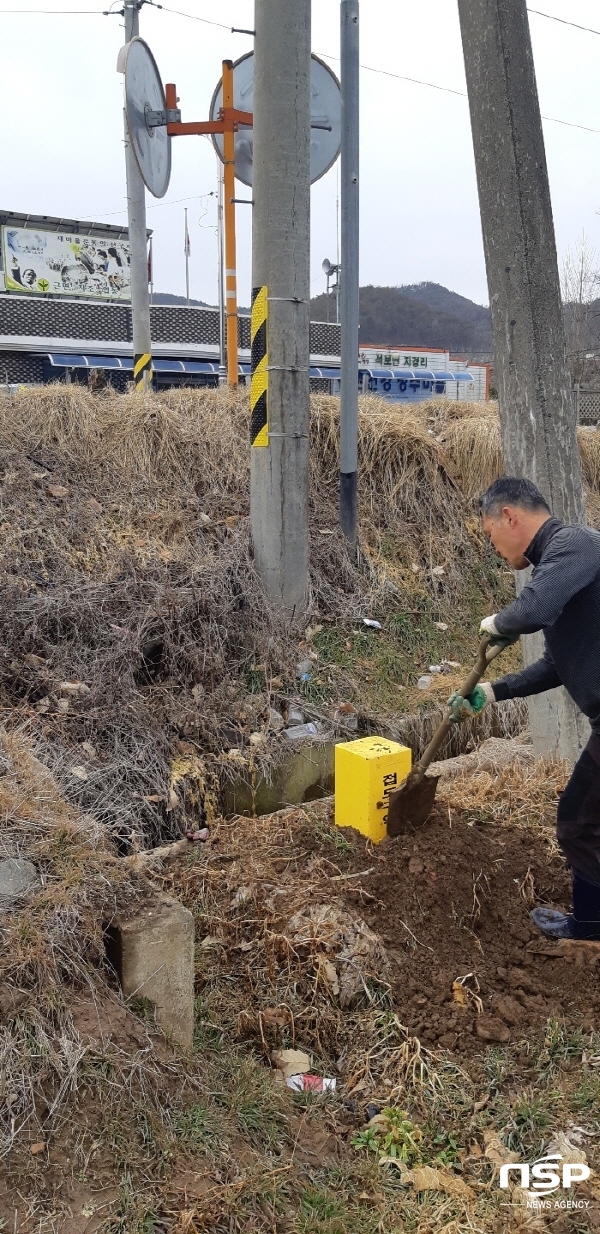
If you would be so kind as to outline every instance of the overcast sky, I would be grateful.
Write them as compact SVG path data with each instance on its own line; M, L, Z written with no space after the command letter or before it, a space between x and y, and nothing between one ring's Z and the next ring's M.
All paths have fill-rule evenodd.
M1 166L1 209L112 222L126 222L122 122L122 77L116 73L117 52L124 39L122 18L98 12L109 0L0 0L4 129ZM364 69L361 75L361 283L392 285L432 280L485 304L487 297L467 99ZM542 114L599 131L590 132L546 121L544 126L560 262L584 230L592 246L600 248L600 93L597 86L600 38L531 13L530 18ZM191 296L216 302L216 202L216 159L209 139L186 137L173 140L173 173L166 197L160 202L148 195L148 225L154 229L155 290L184 294L183 209L188 206L191 243ZM361 64L464 92L465 84L456 0L364 0L361 9ZM141 13L141 33L153 50L164 81L176 81L184 120L205 119L223 58L235 59L253 47L251 38L145 5ZM336 256L336 167L312 189L312 295L324 290L321 260ZM253 27L254 0L169 0L185 13L236 26ZM339 0L314 0L312 47L339 71ZM599 0L539 0L543 11L600 30ZM250 207L239 206L238 217L240 303L250 302ZM24 10L37 7L85 9L84 15L34 15Z

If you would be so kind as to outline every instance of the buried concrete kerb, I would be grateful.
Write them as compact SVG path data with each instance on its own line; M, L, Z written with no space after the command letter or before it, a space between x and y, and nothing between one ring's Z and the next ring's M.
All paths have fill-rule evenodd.
M251 769L245 768L236 780L225 782L222 791L222 807L225 818L237 815L260 816L270 814L288 805L301 805L332 794L334 790L334 764L336 743L356 740L356 733L340 733L334 742L323 736L303 743L298 749L290 749L290 743L281 744L276 754L277 760L269 775L253 775ZM512 761L511 747L518 739L520 752L525 759L523 730L525 718L522 700L510 700L491 709L496 714L455 726L441 753L442 762L436 765L436 774L445 774L459 756L466 757L474 745L486 751L486 761ZM398 717L394 726L384 726L382 734L412 749L415 761L419 758L445 714L442 707L424 715L408 714Z
M261 777L253 784L248 774L242 776L235 782L224 787L223 813L226 817L238 814L262 816L274 812L287 805L304 803L331 794L333 790L334 756L335 743L324 740L304 743L299 750L286 751L278 766L274 768L271 778Z
M110 927L107 953L119 978L125 1000L147 1000L153 1007L158 1026L184 1049L190 1050L193 1043L194 1015L194 919L192 913L175 899L158 893L129 919L121 918Z

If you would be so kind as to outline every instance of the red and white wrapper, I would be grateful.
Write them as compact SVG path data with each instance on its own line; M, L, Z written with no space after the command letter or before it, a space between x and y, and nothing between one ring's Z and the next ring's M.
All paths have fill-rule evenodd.
M336 1090L336 1079L322 1077L315 1075L304 1073L290 1076L285 1079L286 1086L295 1091L312 1091L321 1093Z

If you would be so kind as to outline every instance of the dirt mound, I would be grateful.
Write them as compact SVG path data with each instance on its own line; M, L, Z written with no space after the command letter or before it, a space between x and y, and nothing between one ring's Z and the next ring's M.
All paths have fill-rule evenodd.
M590 970L575 973L567 960L533 955L530 948L541 936L530 924L528 910L538 902L569 905L569 880L559 856L549 855L546 836L478 820L438 806L417 837L386 845L365 885L372 900L364 906L359 889L346 893L345 901L361 908L371 929L383 939L391 969L390 982L395 1009L406 1027L425 1044L469 1051L480 1047L481 1041L502 1043L544 1023L548 1017L594 1010L600 1020L600 989L595 997L590 991ZM355 859L357 867L365 862L360 850Z
M339 1071L339 1058L358 1055L364 1015L375 1008L390 1010L408 1038L416 1038L422 1048L440 1048L472 1055L488 1043L502 1044L542 1030L549 1017L600 1019L600 992L591 991L589 968L574 968L568 957L538 946L542 938L529 922L529 908L540 902L569 906L569 878L549 829L556 794L566 774L563 767L534 764L449 780L430 819L414 837L388 841L375 849L356 832L333 828L331 802L283 812L262 820L240 819L221 825L199 868L176 876L178 889L198 911L199 878L202 884L200 931L208 940L201 947L199 986L210 986L220 1019L268 1049L301 1041ZM351 1092L353 1079L340 1067Z

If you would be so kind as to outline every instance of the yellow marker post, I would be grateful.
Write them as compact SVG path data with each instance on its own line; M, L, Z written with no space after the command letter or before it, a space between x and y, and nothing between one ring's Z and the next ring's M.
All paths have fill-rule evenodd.
M350 742L337 744L335 748L335 825L341 827L354 827L374 843L380 843L387 835L387 820L389 797L402 783L411 771L412 755L409 748L387 739L375 736L371 736Z
M269 383L268 360L268 288L264 286L253 289L251 315L251 378L250 401L251 420L250 435L252 447L267 447L269 443L268 408L268 389Z

